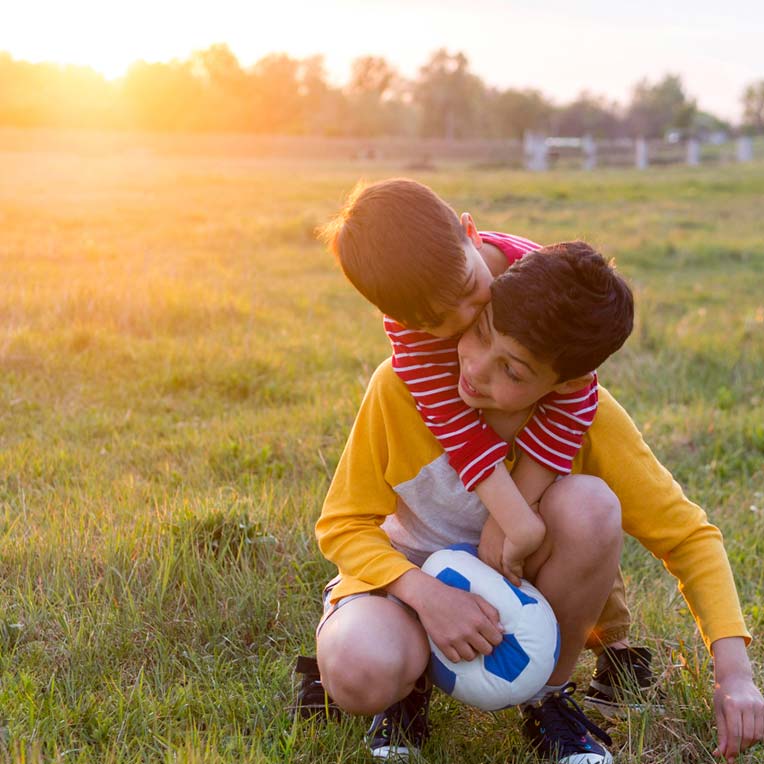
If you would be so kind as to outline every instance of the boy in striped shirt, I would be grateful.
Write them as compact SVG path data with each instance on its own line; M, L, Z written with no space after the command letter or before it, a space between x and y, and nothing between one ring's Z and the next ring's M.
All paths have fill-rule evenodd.
M384 327L392 343L392 367L406 384L427 427L442 446L465 488L476 493L491 515L480 550L484 560L518 583L524 559L538 548L544 537L544 525L533 508L558 475L570 474L572 462L597 411L597 379L594 371L562 382L537 405L534 415L514 440L520 450L518 462L511 476L504 465L509 446L485 422L480 410L465 403L474 391L459 372L457 341L490 299L489 284L522 256L541 247L527 238L494 232L478 232L468 212L459 217L430 189L411 180L393 179L357 190L333 224L324 233L346 276L363 295L384 312ZM508 367L509 378L516 372Z

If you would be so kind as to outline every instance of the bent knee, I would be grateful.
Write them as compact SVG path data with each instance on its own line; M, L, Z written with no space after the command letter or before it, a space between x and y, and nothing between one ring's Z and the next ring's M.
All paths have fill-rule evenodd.
M423 635L420 639L418 632L402 643L394 639L380 640L377 633L380 629L362 630L346 628L339 616L344 612L340 611L327 621L319 637L317 645L317 656L323 684L330 696L347 712L355 714L376 714L406 695L416 679L422 671L429 656L429 648ZM399 605L394 605L393 615L398 613Z
M335 702L348 713L374 715L398 700L398 687L395 672L385 671L374 662L350 659L339 655L327 655L319 652L319 660L322 682L326 691Z
M622 538L621 514L620 502L615 494L604 481L597 477L586 475L573 475L557 482L545 496L540 510L548 529L560 528L569 540L579 538L584 540L594 538L613 542Z

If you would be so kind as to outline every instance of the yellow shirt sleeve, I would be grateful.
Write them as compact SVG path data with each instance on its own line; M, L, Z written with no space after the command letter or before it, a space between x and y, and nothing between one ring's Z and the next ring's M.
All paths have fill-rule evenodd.
M697 623L706 646L723 637L740 636L750 642L750 635L745 626L737 592L720 530L709 522L705 512L687 498L668 470L657 460L627 413L604 388L600 387L598 412L581 449L574 462L574 470L599 477L605 481L621 502L623 529L646 547L678 581L679 587Z
M400 458L397 450L403 448L429 452L433 460L442 451L420 420L406 387L394 374L388 359L373 374L331 484L316 529L319 547L326 558L337 565L343 581L332 591L332 599L336 600L348 594L381 588L416 566L392 546L389 537L380 527L386 516L395 512L398 499L392 487L415 476L401 471L406 463L412 462L420 468L427 462L427 458L410 460ZM406 437L406 431L413 434L411 438Z

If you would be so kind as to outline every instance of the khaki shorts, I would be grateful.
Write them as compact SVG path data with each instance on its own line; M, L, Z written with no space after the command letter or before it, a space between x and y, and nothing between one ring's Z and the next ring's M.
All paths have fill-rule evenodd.
M323 614L316 630L316 638L318 638L321 630L328 619L343 606L356 599L371 596L383 597L392 600L406 611L416 617L416 611L404 602L384 589L379 589L345 596L333 603L330 601L332 591L341 581L341 576L338 575L331 579L324 588L322 597L323 601Z

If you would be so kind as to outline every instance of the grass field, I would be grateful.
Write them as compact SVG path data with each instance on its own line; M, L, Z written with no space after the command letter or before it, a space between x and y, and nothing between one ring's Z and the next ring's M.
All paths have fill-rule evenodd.
M325 727L291 724L283 709L292 696L291 667L298 652L312 652L321 585L333 572L319 554L311 530L369 374L389 352L379 318L352 290L312 235L356 180L413 173L385 165L277 164L234 157L172 157L143 152L90 156L44 151L4 151L0 144L0 636L2 755L7 760L82 762L364 762L363 719ZM632 413L658 455L724 532L750 630L760 634L764 620L764 242L762 231L764 164L742 166L538 175L450 166L418 177L483 226L520 233L543 242L582 237L613 257L635 287L639 322L626 347L601 370L601 380ZM666 716L635 716L611 728L619 763L710 762L714 746L710 664L673 580L643 548L630 542L623 557L636 640L652 647L668 691ZM433 707L434 737L426 752L428 762L532 762L521 741L517 714L479 715L439 696ZM750 649L761 683L763 648L757 640ZM575 679L584 685L593 660L586 656ZM760 748L740 761L762 761Z

